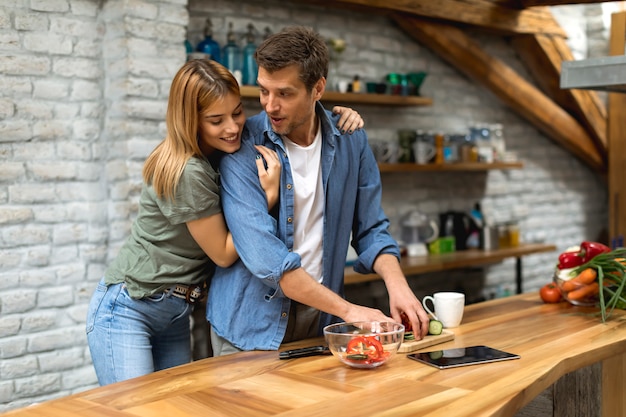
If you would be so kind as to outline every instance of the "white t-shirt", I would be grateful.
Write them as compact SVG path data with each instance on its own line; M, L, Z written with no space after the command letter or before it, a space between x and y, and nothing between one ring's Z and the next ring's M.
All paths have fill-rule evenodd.
M323 224L324 196L321 172L321 151L322 143L321 132L319 127L312 145L305 147L300 146L285 138L283 140L291 166L295 192L294 223L294 251L301 256L302 266L309 275L321 282L323 277L322 261L323 257Z

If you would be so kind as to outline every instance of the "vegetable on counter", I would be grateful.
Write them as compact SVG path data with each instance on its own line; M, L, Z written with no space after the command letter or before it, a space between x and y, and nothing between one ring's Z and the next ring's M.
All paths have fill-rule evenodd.
M611 252L611 249L607 246L597 242L585 241L580 244L581 251L580 252L583 259L583 263L586 263L590 261L598 255Z
M429 321L428 334L433 335L438 335L442 334L443 329L443 325L441 321L432 319Z
M346 359L352 361L369 364L384 361L390 354L390 352L384 350L384 348L380 341L374 336L356 336L349 341L346 348Z
M594 257L603 253L607 253L611 251L610 247L598 242L584 241L577 247L573 247L560 254L558 258L558 263L557 267L560 269L564 269L575 268L592 260Z
M597 271L592 268L586 268L573 278L568 280L563 283L562 287L563 291L569 292L580 288L580 287L588 285L594 282L597 276Z
M563 253L574 253L585 261L575 268L557 268L556 274L561 281L560 290L566 299L576 301L591 297L596 296L603 323L607 320L614 309L626 309L626 248L620 248L613 250L598 242L585 241L581 243L580 250L576 252L568 251ZM559 257L559 265L561 265L561 257ZM540 293L545 302L544 294ZM563 259L571 259L564 256Z
M548 303L557 303L562 300L562 296L560 291L557 285L553 283L549 283L545 285L540 289L540 296L543 302Z

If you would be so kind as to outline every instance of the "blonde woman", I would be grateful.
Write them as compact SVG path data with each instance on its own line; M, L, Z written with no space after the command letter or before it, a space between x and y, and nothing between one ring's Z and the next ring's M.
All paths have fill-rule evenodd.
M166 117L167 135L146 160L143 170L144 183L140 197L138 215L132 226L131 234L98 284L90 302L86 327L89 346L99 383L103 385L128 379L189 362L191 357L189 316L195 303L201 299L208 279L213 275L215 266L228 267L238 259L231 236L225 224L220 203L218 167L222 155L235 152L240 148L242 131L246 122L237 82L230 72L218 63L207 60L192 60L183 65L172 81ZM258 146L255 162L261 187L265 191L269 209L277 202L280 173L280 164L274 151ZM348 128L358 128L363 120L354 112L340 108L343 124Z

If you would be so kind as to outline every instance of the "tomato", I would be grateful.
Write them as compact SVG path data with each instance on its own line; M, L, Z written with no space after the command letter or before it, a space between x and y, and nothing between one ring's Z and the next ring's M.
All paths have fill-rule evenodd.
M411 332L412 330L412 326L407 316L403 311L401 314L402 325L403 324L405 328L405 333L407 332Z
M545 285L540 289L540 296L544 303L556 303L560 302L562 298L561 293L559 289L555 283L549 283Z

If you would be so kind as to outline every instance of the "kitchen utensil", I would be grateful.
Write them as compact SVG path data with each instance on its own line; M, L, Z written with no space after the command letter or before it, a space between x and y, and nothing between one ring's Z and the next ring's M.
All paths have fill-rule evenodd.
M404 325L393 322L354 322L350 323L339 323L326 326L323 330L324 336L332 354L345 364L357 368L373 368L383 365L395 355L404 338Z
M442 323L445 328L458 327L460 324L463 316L465 301L465 296L463 293L455 292L436 292L432 296L428 295L423 298L422 303L425 310L434 318ZM432 303L434 308L431 310L428 306L428 300Z
M328 346L321 345L319 346L315 346L283 351L279 353L279 359L290 359L304 357L320 355L330 355L331 353Z
M455 240L456 250L462 250L467 249L467 242L469 237L474 233L480 234L480 229L474 220L466 213L458 211L449 211L440 214L440 226L443 236L454 236Z
M437 150L434 144L428 142L424 140L418 140L413 144L413 148L415 159L416 164L426 164L430 162L433 157L435 157Z
M398 351L400 353L407 353L438 344L453 340L455 336L453 332L449 330L444 329L440 335L426 335L423 339L419 340L413 340L403 341Z
M416 210L411 210L404 218L402 222L402 240L405 242L409 256L419 256L428 254L426 245L439 237L439 228L436 222L430 219L424 214Z

